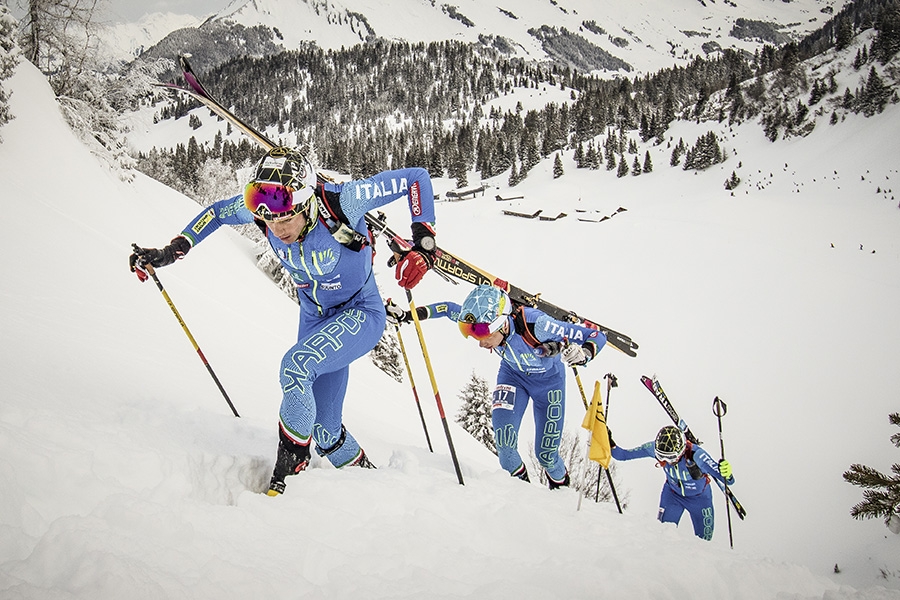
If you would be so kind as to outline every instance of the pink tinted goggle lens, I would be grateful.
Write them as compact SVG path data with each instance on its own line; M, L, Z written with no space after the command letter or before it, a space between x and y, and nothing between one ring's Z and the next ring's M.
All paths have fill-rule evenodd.
M459 322L458 325L460 330L464 337L472 337L480 341L488 337L493 333L491 330L491 324L487 323L475 323Z
M294 206L292 189L276 183L268 182L249 182L245 188L244 193L245 206L253 213L264 220L275 220L291 216L299 210L301 206Z

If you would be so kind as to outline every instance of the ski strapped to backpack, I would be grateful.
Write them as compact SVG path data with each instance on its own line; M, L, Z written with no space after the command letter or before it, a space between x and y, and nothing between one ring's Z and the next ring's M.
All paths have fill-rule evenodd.
M492 285L504 290L516 304L535 308L558 320L579 323L604 333L608 344L629 356L634 357L639 346L629 336L584 318L572 311L568 311L542 299L540 293L532 294L493 275L436 246L433 253L435 271L449 281L458 280L477 285L485 284ZM208 93L195 74L186 57L180 55L179 62L187 88L174 83L157 83L156 86L187 94L239 129L268 151L278 145L257 130L244 122L223 106ZM412 246L409 242L388 228L382 213L377 217L368 212L365 217L370 234L385 236L390 247L408 251ZM339 232L341 221L327 206L325 213L333 214L336 231L332 233L339 242L344 244L336 235L347 232Z
M580 323L587 327L603 332L611 346L631 357L635 357L638 346L630 337L605 326L598 324L544 300L540 294L532 294L475 266L437 246L433 252L435 271L455 279L475 285L492 285L505 291L516 306L526 306L538 309L554 319L574 323ZM386 237L393 252L401 253L407 251L412 247L410 243L387 226L385 215L379 211L377 217L367 212L366 220L370 230L376 234Z
M651 378L646 376L641 376L641 382L654 396L667 413L675 425L684 432L685 436L690 444L700 445L701 444L694 434L690 430L684 420L680 418L659 383L655 377ZM712 478L717 484L735 509L740 519L744 519L746 515L745 509L729 487L725 486L722 482L715 478Z

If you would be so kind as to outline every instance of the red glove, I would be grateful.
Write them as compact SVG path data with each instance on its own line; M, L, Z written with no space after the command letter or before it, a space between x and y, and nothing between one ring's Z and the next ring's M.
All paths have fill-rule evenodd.
M406 289L411 289L417 285L433 264L433 258L426 252L414 249L404 254L397 264L395 270L395 276L400 286Z

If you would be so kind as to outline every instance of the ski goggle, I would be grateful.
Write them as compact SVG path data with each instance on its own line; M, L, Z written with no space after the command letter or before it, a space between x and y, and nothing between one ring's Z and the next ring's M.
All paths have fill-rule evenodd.
M458 322L458 326L463 336L467 338L472 337L480 341L485 339L500 329L506 319L507 315L503 314L490 323L484 323L480 322L476 323L461 321Z
M671 444L667 445L657 445L655 452L656 457L659 462L673 464L677 463L682 457L685 450L685 446L681 446L680 448L672 448Z
M270 222L283 220L293 217L304 209L311 194L312 190L308 188L295 192L291 188L272 182L251 181L244 189L244 204L253 214L262 219ZM298 198L305 193L309 194L305 199Z

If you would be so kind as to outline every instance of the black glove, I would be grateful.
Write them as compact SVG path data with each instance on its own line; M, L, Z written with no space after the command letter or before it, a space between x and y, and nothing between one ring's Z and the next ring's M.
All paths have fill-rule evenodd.
M540 355L542 357L551 357L557 355L561 350L563 346L563 343L554 341L547 341L540 344L539 348L541 348L542 352Z
M608 436L609 440L610 448L614 448L616 447L611 430L607 427Z
M386 314L388 322L396 326L401 324L410 322L411 318L411 314L410 312L399 307L390 300L385 303Z
M129 264L131 272L135 272L143 265L149 264L157 268L167 266L171 264L176 260L183 258L191 248L190 242L184 236L178 236L171 240L170 244L161 249L149 248L143 248L133 245L134 251L129 258Z
M413 222L411 226L413 246L412 250L421 252L433 256L436 247L435 240L435 232L432 227L425 223ZM433 263L433 257L430 262Z

